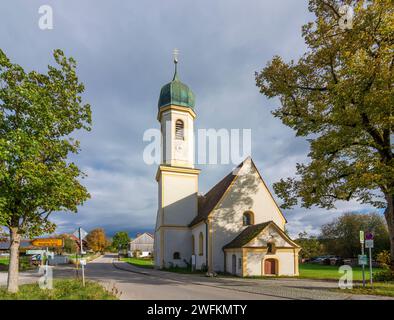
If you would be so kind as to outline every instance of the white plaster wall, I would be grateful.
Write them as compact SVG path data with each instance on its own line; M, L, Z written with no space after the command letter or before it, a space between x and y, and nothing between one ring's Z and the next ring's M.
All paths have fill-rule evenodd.
M247 252L247 276L262 276L262 262L264 257L278 259L279 265L278 275L294 276L294 254L291 252L278 252L274 255L267 255L262 252Z
M156 267L160 267L160 266L161 260L160 262L161 257L160 242L161 240L160 231L156 231L155 233L154 240L154 259L155 265Z
M226 269L225 271L232 274L232 256L235 255L236 255L236 275L241 276L242 276L242 270L243 266L242 261L242 252L240 251L229 251L231 252L226 252ZM239 259L241 259L241 263L240 265Z
M222 248L236 237L239 233L245 229L243 225L243 213L251 210L254 214L254 222L257 224L269 221L274 221L280 228L284 229L285 221L275 203L261 180L257 171L249 160L244 165L240 171L239 176L217 209L212 212L213 242L213 267L215 271L223 271L224 267L223 265L224 257Z
M194 167L194 119L189 113L175 110L170 110L163 113L161 119L162 141L162 163L177 166L184 166L192 168ZM183 142L175 140L175 124L178 119L183 121L184 125L184 138ZM181 143L184 149L180 152L175 149L175 143Z
M196 268L197 270L201 270L203 263L206 267L207 264L206 255L207 254L206 249L206 224L204 223L200 223L192 229L192 233L194 236L195 246L196 264ZM201 231L203 234L203 254L201 257L199 254L199 237Z
M198 175L189 175L177 173L163 172L162 176L163 204L163 212L164 220L162 223L165 225L170 225L187 226L197 214L198 206L197 202L198 180Z
M182 260L186 259L189 262L191 262L191 230L164 228L164 255L165 267L169 267L171 261L175 267L176 264L180 267L186 267L186 263ZM180 252L180 260L174 260L173 257L174 252Z

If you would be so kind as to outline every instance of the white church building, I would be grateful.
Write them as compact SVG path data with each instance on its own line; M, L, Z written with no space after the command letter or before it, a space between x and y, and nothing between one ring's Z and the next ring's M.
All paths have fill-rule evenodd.
M193 92L179 80L177 69L177 60L175 60L175 73L172 81L164 86L161 90L158 106L158 120L161 124L162 136L161 164L158 169L156 177L158 184L158 206L154 242L154 258L156 268L168 268L174 266L184 267L192 265L196 270L205 270L210 273L223 272L241 276L284 275L291 276L298 275L298 254L301 248L289 238L284 231L286 220L271 194L254 163L250 157L245 160L204 195L198 193L198 180L200 171L194 165L194 139L195 101Z

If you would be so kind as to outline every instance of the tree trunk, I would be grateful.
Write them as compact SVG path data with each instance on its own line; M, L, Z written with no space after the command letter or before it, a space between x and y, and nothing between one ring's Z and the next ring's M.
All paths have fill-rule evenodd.
M10 251L10 258L8 275L7 288L8 292L13 293L18 292L18 285L19 263L19 250L21 237L18 231L18 227L11 227L10 230L10 238L11 242Z
M385 210L385 216L388 226L389 235L390 239L390 248L391 262L390 266L392 271L394 271L394 195L386 195L387 203L387 207Z

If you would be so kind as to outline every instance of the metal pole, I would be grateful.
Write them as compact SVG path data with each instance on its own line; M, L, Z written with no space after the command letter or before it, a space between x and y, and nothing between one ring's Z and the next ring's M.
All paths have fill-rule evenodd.
M372 249L370 246L369 251L369 256L370 272L370 282L372 288L373 286L373 275L372 271L373 273L372 268Z
M81 232L81 227L79 227L79 234L80 246L80 250L81 254L80 255L82 260L83 246ZM83 286L85 286L85 280L84 269L84 265L85 264L81 263L82 279Z
M46 247L45 258L46 256L45 271L45 285L47 285L48 277L48 261L49 263L48 254L48 247Z
M366 265L362 264L362 276L363 282L363 286L364 288L366 284L365 283L365 266ZM361 243L361 248L362 254L364 257L364 243Z

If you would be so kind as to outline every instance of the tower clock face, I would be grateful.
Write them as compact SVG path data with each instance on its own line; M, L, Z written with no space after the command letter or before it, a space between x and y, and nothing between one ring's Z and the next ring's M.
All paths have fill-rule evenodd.
M182 160L185 156L186 158L186 151L185 142L183 141L176 141L175 144L174 148L175 150L175 155L177 159L181 158Z

